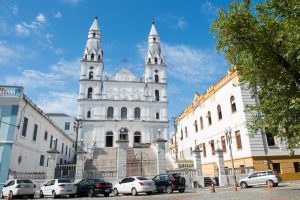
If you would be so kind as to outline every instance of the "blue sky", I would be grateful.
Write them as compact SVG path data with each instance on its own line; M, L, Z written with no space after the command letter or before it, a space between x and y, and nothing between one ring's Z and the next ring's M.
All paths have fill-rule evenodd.
M161 38L162 50L167 65L168 75L169 118L180 114L187 105L192 102L195 92L203 93L207 87L219 80L228 70L228 66L222 55L218 54L215 49L216 41L210 32L209 27L217 15L217 8L226 7L230 1L186 0L153 0L149 1L143 0L56 0L30 0L24 1L0 0L0 85L19 85L24 86L25 92L29 98L46 112L63 112L75 116L77 108L76 101L78 93L79 83L80 57L82 56L87 37L88 30L92 23L95 16L98 16L100 26L102 33L102 43L104 55L105 74L111 75L124 66L130 69L137 76L142 77L144 64L144 56L147 45L147 40L151 25L152 18L154 17L157 30Z

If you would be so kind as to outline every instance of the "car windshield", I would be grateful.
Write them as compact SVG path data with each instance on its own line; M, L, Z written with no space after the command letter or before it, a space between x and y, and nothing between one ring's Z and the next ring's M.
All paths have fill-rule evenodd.
M143 177L137 177L138 180L149 180L147 178Z
M34 183L30 180L17 180L17 182L18 184L23 183Z
M104 183L106 182L102 179L92 179L97 183Z
M72 183L72 181L67 179L58 179L58 183Z

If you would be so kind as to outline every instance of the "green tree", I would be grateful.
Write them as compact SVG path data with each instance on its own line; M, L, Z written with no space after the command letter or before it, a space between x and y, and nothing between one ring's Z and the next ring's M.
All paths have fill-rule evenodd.
M262 113L262 117L257 114L255 115L249 125L251 133L255 134L262 126L267 125L268 129L271 133L287 142L287 147L293 154L294 148L298 147L300 140L300 0L264 0L263 2L256 4L249 0L239 1L237 0L229 4L228 9L219 9L218 13L218 17L212 24L211 29L215 37L218 41L216 47L219 52L224 52L226 58L233 70L237 70L240 76L241 83L247 86L250 90L260 100L257 105L249 106L249 110L255 113Z

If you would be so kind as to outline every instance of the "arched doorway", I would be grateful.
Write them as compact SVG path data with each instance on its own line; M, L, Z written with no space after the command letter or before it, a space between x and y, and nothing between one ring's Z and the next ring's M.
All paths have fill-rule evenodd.
M105 142L106 147L113 147L113 132L109 131L111 132L107 132L106 135L106 144Z
M120 132L119 135L119 140L128 140L128 129L126 128L122 128L118 131Z
M140 144L141 142L141 133L138 131L137 130L134 134L134 143L136 144Z

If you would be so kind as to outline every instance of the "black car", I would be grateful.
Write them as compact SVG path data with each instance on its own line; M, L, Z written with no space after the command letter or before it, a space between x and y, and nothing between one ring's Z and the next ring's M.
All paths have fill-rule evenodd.
M176 190L177 190L181 193L183 193L185 191L186 185L185 186L186 181L184 177L180 176L180 174L176 173L172 173L174 174L163 174L155 176L152 180L155 182L157 192L162 192L166 189L167 193L171 193Z
M82 180L76 184L77 188L77 195L80 196L85 196L92 197L97 194L102 194L106 197L108 197L111 192L112 194L112 183L107 182L101 179L84 179Z

